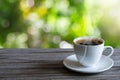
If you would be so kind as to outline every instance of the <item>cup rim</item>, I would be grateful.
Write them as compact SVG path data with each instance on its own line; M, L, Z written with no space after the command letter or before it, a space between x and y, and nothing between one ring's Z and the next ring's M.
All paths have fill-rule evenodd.
M88 45L91 46L96 46L103 45L105 41L101 38L92 36L81 36L83 37L78 37L73 40L73 43L77 45L80 45L76 43L77 40L88 39L92 38L90 39L96 39L101 41L103 43L96 45ZM86 45L81 45L84 46L88 46Z

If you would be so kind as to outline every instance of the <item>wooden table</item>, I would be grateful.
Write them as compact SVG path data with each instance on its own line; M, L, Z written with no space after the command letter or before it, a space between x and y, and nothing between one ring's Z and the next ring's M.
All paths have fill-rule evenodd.
M107 71L101 73L95 74L86 74L74 72L64 67L63 62L62 64L63 59L72 54L73 54L73 49L0 49L0 80L93 80L97 79L98 80L120 80L120 49L115 49L113 56L112 54L112 59L113 59L115 63L113 67ZM105 53L109 52L109 50L106 50Z

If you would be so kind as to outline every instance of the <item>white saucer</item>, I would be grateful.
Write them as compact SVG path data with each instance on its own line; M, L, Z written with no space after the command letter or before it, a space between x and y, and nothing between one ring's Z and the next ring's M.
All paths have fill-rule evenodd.
M105 71L109 69L113 66L114 63L112 59L111 58L104 55L103 55L98 64L97 63L95 67L85 67L81 65L80 64L77 60L76 55L74 54L69 56L65 59L64 59L63 63L65 67L69 69L77 72L88 73L97 73Z

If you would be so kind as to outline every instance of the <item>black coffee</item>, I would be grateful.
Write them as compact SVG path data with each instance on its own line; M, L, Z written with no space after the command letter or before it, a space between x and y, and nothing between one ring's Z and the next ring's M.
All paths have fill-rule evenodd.
M92 41L91 43L91 41L87 41L87 42L78 43L81 45L98 45L98 43Z
M77 43L81 45L97 45L102 44L102 41L94 39L92 40L78 40Z

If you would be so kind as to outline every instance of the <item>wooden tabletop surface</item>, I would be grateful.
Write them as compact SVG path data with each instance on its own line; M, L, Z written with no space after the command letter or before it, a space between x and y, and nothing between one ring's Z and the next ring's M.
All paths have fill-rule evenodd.
M63 63L63 59L64 59L68 56L72 54L74 54L73 51L73 49L0 49L0 80L97 80L120 80L120 49L113 49L115 50L114 53L111 58L114 60L114 66L110 69L104 72L95 74L85 74L72 71L64 67ZM106 50L105 52L106 54L109 53L109 50Z

